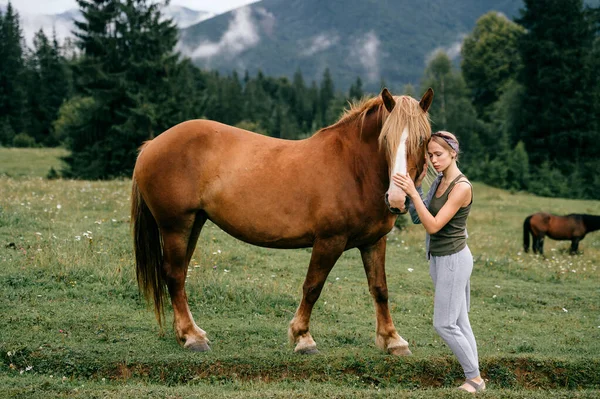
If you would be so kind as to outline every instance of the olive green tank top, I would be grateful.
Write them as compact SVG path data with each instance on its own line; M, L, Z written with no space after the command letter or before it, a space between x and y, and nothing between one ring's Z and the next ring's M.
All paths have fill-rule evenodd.
M458 252L465 248L467 237L466 228L467 218L471 208L473 197L472 193L471 200L468 206L459 208L456 214L451 218L449 222L436 233L430 236L430 244L429 251L432 256L444 256L453 254ZM449 194L459 179L464 178L464 175L461 174L454 179L442 195L438 199L434 193L428 208L431 214L435 217L441 209L447 202ZM463 180L470 185L470 182Z

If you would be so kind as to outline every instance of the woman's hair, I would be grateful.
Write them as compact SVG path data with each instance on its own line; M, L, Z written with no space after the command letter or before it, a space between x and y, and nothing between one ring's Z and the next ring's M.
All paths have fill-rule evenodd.
M450 151L454 151L456 153L456 157L457 161L460 152L460 148L459 143L455 135L449 132L445 131L437 131L431 135L431 139L443 147Z

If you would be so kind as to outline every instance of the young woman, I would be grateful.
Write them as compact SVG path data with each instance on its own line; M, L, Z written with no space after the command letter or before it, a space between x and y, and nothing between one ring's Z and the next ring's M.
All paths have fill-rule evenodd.
M469 279L473 268L473 257L467 245L466 221L471 207L473 197L471 184L458 168L459 143L454 135L448 132L441 131L433 134L428 145L429 158L438 175L424 201L421 183L426 173L427 167L414 184L408 175L395 174L392 179L411 199L409 210L414 223L422 223L426 231L426 246L427 256L430 261L430 273L435 289L433 322L435 329L457 357L465 373L466 381L459 389L474 393L485 390L485 383L480 375L476 343L468 316L470 293Z

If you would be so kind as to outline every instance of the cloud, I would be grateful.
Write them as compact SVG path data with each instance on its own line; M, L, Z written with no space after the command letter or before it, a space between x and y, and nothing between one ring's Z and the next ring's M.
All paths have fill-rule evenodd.
M227 31L222 36L218 42L204 41L190 53L192 58L200 58L209 59L218 55L226 55L232 57L259 43L260 39L254 20L252 18L252 11L250 7L243 7L233 11L233 18L229 23Z
M380 77L379 58L380 41L374 31L370 31L363 36L355 40L351 52L351 57L359 62L365 70L365 76L369 82L374 82Z
M273 34L276 19L274 15L262 7L258 7L253 10L261 17L260 24L264 32L271 36Z
M33 46L33 38L38 31L42 29L47 37L52 38L55 32L59 42L63 42L64 39L72 36L71 31L75 29L74 23L74 19L81 19L78 13L74 13L74 12L55 15L45 15L26 12L24 13L19 13L20 17L20 25L25 39L28 46Z
M307 56L311 56L317 53L325 50L338 43L340 39L338 33L331 33L327 34L323 33L313 37L313 38L309 46L305 49L301 51L301 55Z
M426 55L425 60L425 64L429 64L430 61L440 52L445 53L452 61L460 57L463 42L466 35L462 34L458 40L448 46L444 47L438 47L433 50Z

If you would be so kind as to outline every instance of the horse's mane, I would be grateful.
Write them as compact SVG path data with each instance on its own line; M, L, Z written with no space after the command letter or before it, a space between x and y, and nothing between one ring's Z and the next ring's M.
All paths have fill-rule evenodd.
M411 97L407 96L400 96L394 97L396 104L392 111L388 113L384 106L381 96L377 96L372 98L364 98L356 102L350 104L350 108L345 110L340 119L333 125L323 130L359 121L362 125L367 114L376 107L384 111L379 114L382 119L387 113L379 138L379 144L380 148L384 148L388 157L388 161L394 161L404 128L408 126L409 136L406 143L406 148L407 154L419 154L419 149L423 146L427 144L431 136L431 129L429 115L421 109L418 101Z
M373 109L381 106L383 102L380 96L377 96L372 98L364 98L360 100L350 103L350 108L344 110L344 112L340 119L333 126L344 124L354 121L359 120L363 122L366 115L369 111Z
M379 139L380 148L386 148L386 152L388 157L388 161L394 161L397 149L399 145L404 128L408 127L409 136L406 143L406 148L407 154L419 155L419 149L423 146L427 144L431 136L431 128L428 113L424 112L421 108L418 101L411 97L407 96L400 96L394 98L397 103L385 121Z

